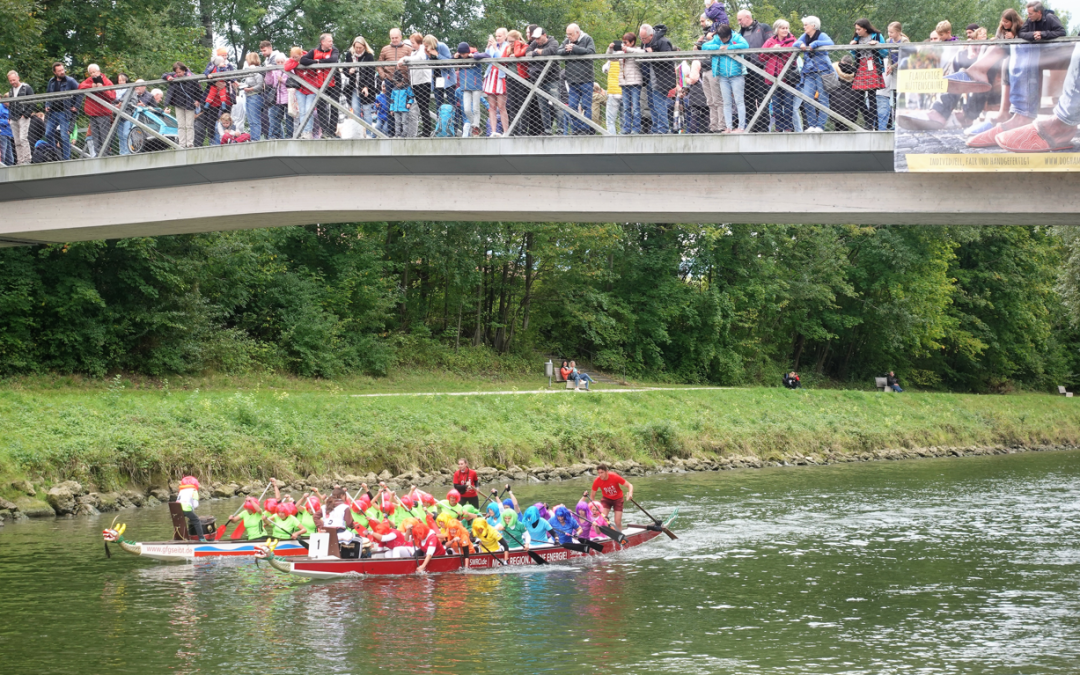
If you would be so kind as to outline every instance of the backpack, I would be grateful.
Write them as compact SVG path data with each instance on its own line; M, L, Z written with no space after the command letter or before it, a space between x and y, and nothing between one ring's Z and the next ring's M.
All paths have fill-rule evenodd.
M437 124L435 130L434 137L456 137L456 130L454 108L452 105L443 103L439 108Z

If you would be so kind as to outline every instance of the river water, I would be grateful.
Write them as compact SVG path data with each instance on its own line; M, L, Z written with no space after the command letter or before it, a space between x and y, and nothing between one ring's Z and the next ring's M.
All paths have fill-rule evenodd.
M649 477L636 480L636 496L660 516L679 506L678 542L660 537L639 548L581 564L396 579L301 580L233 559L171 565L135 558L113 547L113 559L106 560L99 534L113 516L9 524L0 530L0 673L25 673L526 673L1078 673L1080 663L1080 452L1055 452L1006 456L938 459ZM124 511L129 538L165 538L170 532L166 508ZM584 483L575 481L518 488L520 500L576 500ZM238 504L224 501L209 504L220 521Z

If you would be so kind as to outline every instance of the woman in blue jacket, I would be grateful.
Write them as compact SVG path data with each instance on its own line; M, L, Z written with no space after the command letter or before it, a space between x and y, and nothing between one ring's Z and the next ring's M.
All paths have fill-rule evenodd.
M746 68L744 64L729 56L717 56L712 58L712 73L719 83L723 98L723 110L726 126L730 133L743 133L746 125L746 111L744 97ZM710 51L717 50L722 52L739 49L746 49L750 46L741 35L733 32L729 26L721 25L712 39L702 45L700 49ZM738 112L739 122L738 129L733 126L732 104L733 100Z
M816 51L819 47L832 46L834 43L828 35L821 31L820 19L815 16L807 16L802 20L805 33L796 41L795 46L803 51L804 61L801 71L802 75L801 93L809 98L816 99L818 104L826 108L829 108L829 94L824 85L823 75L834 73L828 53ZM823 132L828 116L824 111L804 102L803 107L806 113L807 123L807 131Z

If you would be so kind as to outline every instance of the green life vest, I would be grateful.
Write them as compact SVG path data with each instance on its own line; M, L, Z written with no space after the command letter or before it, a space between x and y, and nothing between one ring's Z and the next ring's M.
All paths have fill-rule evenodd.
M273 525L271 536L276 539L287 539L291 538L293 532L297 531L300 527L300 523L297 518L293 516L289 516L283 519L278 516L271 521Z
M313 533L316 529L316 526L314 518L311 514L306 511L300 511L297 518L299 522L309 533Z

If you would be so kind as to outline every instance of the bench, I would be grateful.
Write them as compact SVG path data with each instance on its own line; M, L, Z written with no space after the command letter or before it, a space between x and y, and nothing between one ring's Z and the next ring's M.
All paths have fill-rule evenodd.
M1062 386L1058 386L1058 390L1059 394L1064 396L1067 397L1073 397L1073 393L1066 390L1066 387Z
M182 507L178 502L173 501L168 503L173 526L173 541L198 540L197 535L188 532L187 525L187 519ZM213 516L199 516L204 532L207 538L216 533L216 518Z
M893 391L887 384L887 377L875 377L875 384L878 390L883 392L889 393Z
M556 366L553 369L554 382L566 382L565 389L569 390L575 388L575 384L573 380L564 380L562 377L560 367Z

